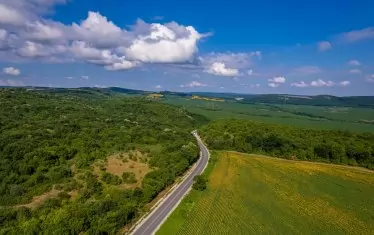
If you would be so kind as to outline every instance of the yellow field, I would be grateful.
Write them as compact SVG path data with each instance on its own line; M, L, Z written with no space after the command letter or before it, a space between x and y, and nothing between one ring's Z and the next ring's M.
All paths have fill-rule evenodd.
M374 173L366 170L323 164L304 162L291 161L273 158L235 153L222 153L209 178L208 189L202 193L194 191L182 203L161 228L158 234L374 234ZM169 225L174 222L174 226Z
M225 101L224 99L214 98L202 97L198 96L194 95L196 96L192 96L191 100L192 99L204 100L209 101L223 102Z

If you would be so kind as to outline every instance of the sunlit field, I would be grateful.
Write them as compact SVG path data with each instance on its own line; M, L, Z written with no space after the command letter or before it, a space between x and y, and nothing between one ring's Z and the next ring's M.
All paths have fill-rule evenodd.
M203 192L193 191L184 199L180 205L158 232L158 234L315 234L371 234L374 230L374 172L364 169L318 163L285 160L254 155L248 155L236 153L223 153L218 156L218 161L210 165L212 171L209 177L208 189Z

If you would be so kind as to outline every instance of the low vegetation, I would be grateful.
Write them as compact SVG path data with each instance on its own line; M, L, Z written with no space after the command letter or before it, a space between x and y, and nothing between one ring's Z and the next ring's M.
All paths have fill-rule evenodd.
M213 169L209 177L209 182L205 191L194 190L187 196L156 234L312 234L371 234L374 228L372 221L374 214L374 172L367 170L335 165L278 159L255 155L248 155L236 153L222 153L215 164L210 163L209 167Z

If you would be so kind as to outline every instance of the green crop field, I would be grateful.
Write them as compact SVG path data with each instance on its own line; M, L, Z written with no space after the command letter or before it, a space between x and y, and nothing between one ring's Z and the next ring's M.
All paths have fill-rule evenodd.
M213 159L207 169L209 176L208 189L202 192L194 190L187 196L160 229L157 234L373 234L374 228L374 172L364 169L318 163L285 160L260 156L226 152L220 154L217 161Z
M212 120L227 118L232 118L254 120L264 122L291 125L301 127L324 129L333 129L363 132L374 132L374 109L368 108L334 107L313 106L303 105L294 105L284 104L280 105L256 103L255 104L243 103L232 101L219 102L202 100L193 100L188 98L175 96L169 96L163 101L166 103L184 107L191 112L203 115Z

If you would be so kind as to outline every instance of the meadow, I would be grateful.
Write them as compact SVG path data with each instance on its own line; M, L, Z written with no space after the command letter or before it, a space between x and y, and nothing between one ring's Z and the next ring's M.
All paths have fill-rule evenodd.
M322 129L339 130L361 132L374 132L374 110L370 108L336 107L304 105L278 104L252 103L242 103L230 100L223 102L219 102L200 99L191 99L187 97L171 96L167 96L164 101L166 103L183 107L189 111L195 113L205 116L211 120L230 118L261 121L261 122L291 125L299 127L304 127Z
M374 172L365 169L327 164L288 160L230 152L222 152L218 155L214 155L206 172L209 177L208 188L204 192L192 190L159 230L157 234L371 234L374 229L373 219L374 215Z

